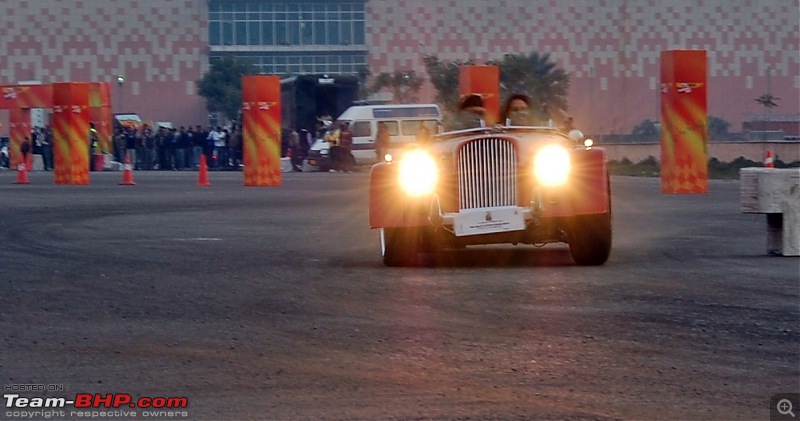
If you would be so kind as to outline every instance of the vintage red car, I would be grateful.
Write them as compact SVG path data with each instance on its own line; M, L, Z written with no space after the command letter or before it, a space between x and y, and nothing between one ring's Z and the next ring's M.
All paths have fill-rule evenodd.
M612 243L612 220L610 184L605 150L594 147L577 130L568 135L549 127L492 126L442 133L428 145L409 148L390 161L376 164L370 170L369 221L371 228L380 230L381 250L384 264L390 266L413 266L421 263L420 255L450 248L503 243L540 245L559 242L567 243L573 260L580 265L602 265L608 260Z

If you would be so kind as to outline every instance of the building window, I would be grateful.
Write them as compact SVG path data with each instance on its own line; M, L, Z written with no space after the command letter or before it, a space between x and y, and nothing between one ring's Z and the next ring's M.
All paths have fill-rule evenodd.
M365 45L365 1L342 2L328 1L298 2L294 1L272 2L264 2L253 0L209 0L208 13L209 43L212 45L255 46L305 45L310 46Z
M337 74L341 73L352 74L356 73L359 68L366 65L366 53L336 53L308 55L308 54L291 52L293 53L267 53L237 54L236 57L251 62L261 74L271 74L282 75L316 73L326 73ZM217 54L210 57L211 62L219 59L223 54Z

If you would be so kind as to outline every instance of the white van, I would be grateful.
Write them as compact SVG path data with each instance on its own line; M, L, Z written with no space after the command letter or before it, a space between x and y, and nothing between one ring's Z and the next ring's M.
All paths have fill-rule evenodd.
M399 104L395 105L362 105L352 106L343 112L335 121L334 128L345 122L349 122L353 137L352 154L356 165L368 165L376 162L375 141L378 123L386 123L390 136L390 149L400 148L405 144L416 142L416 133L420 124L424 124L433 136L440 132L442 117L439 107L435 104ZM313 167L324 170L330 166L325 160L329 155L328 150L330 145L323 139L317 139L310 149L308 163Z

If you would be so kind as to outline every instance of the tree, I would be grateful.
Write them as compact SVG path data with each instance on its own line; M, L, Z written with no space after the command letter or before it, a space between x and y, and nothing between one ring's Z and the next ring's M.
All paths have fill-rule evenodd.
M500 61L491 61L486 64L498 66L500 75L500 89L501 97L506 98L512 94L519 93L526 94L531 98L533 107L552 114L560 110L568 110L567 94L569 87L569 76L563 69L557 68L555 63L550 60L550 55L533 52L528 55L507 54ZM437 92L436 100L446 111L453 112L457 110L459 95L459 70L461 66L474 64L473 60L448 62L439 60L437 56L425 56L424 61L428 77Z
M631 133L632 135L636 136L642 140L652 140L658 138L660 134L660 130L655 121L649 119L645 119L634 127Z
M413 103L417 101L417 96L421 87L425 80L417 75L415 71L397 71L392 73L384 72L377 75L371 90L377 92L385 88L391 88L394 98L394 102L399 103Z
M500 70L500 91L501 97L506 98L512 94L521 93L528 95L531 99L533 108L541 110L552 115L559 110L568 111L567 95L569 87L569 75L562 69L556 67L556 63L551 61L549 53L541 54L537 52L532 52L528 55L506 54L500 61L491 61L486 64L493 64L498 66Z
M724 119L712 116L709 116L707 121L708 127L708 133L709 137L717 139L725 139L730 136L729 129L731 124Z
M454 113L457 111L459 98L459 69L461 66L474 64L473 60L463 61L455 61L449 62L439 60L437 56L429 55L423 58L428 78L436 91L436 102L442 106L446 112Z
M244 75L257 74L256 68L249 61L231 56L225 56L217 60L212 61L210 68L196 84L200 95L206 99L206 104L208 112L220 112L228 119L233 120L237 118L242 102L241 80Z
M356 77L357 76L359 83L358 99L366 99L375 93L369 86L368 83L369 80L372 75L371 69L367 66L362 66L357 69Z

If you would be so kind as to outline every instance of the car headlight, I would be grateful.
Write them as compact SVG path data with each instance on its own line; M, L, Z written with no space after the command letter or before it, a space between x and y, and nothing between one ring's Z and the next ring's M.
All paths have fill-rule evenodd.
M438 171L435 160L429 155L423 151L418 150L404 154L399 161L399 181L400 185L406 193L412 196L422 196L432 193L436 185L438 177Z
M551 145L541 148L537 153L534 160L534 173L537 179L542 185L549 186L559 186L566 182L570 172L570 154L568 150L563 147L555 145Z

